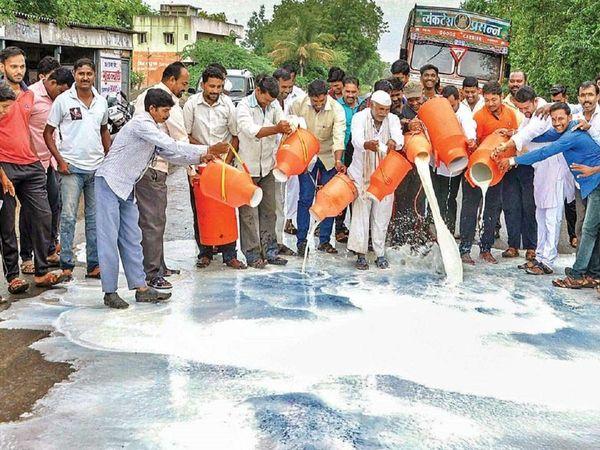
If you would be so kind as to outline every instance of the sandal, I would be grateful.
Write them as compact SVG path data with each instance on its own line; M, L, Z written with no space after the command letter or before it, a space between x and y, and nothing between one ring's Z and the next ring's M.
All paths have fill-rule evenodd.
M537 265L535 265L533 266L525 269L525 271L526 273L532 275L544 275L545 273L541 266Z
M285 224L284 232L287 234L294 235L298 234L297 233L297 230L293 223L291 219L288 219Z
M18 278L15 278L9 282L8 290L10 294L16 295L19 294L26 292L29 288L29 283L26 281L22 279Z
M571 247L576 248L577 248L578 244L578 238L575 236L570 239L570 243Z
M319 245L317 249L320 251L325 252L329 254L336 254L339 252L328 242L327 242L320 245Z
M336 241L340 243L347 243L348 241L348 234L344 231L341 232L336 234Z
M26 260L28 261L23 261L23 262L20 267L21 273L25 275L31 275L35 274L35 266L32 260Z
M100 269L98 266L91 271L86 274L85 278L96 279L101 279L101 276Z
M257 259L253 261L248 263L248 267L251 267L257 269L263 269L266 267L267 263L267 261L261 258L257 258Z
M376 260L376 264L379 269L385 269L389 268L389 264L388 260L384 257L378 257Z
M533 261L527 261L524 263L517 266L518 268L524 270L531 269L536 266L538 265L538 261L534 259Z
M535 250L529 249L526 251L525 257L527 261L534 261L536 256L536 254Z
M359 256L355 264L356 269L361 270L368 270L369 268L368 262L367 261L365 257L365 256L360 255L362 256Z
M51 287L56 285L69 279L69 275L64 271L59 273L55 272L50 272L46 273L42 278L41 276L41 281L35 281L35 285L38 287Z
M509 247L509 248L502 252L502 257L505 258L510 258L519 257L519 250L515 248L511 247Z
M53 254L47 256L47 262L49 267L59 267L60 265L60 257L57 253L53 253Z
M575 279L568 276L563 279L556 279L552 281L553 286L561 288L574 289L580 289L583 287L584 281L583 279Z
M247 268L246 264L245 264L236 258L234 258L224 263L229 267L238 270L242 270L247 269Z
M178 275L182 272L178 269L172 269L166 268L163 275L164 277L168 277L174 275Z
M212 260L213 259L207 256L201 256L196 263L196 267L201 268L205 268L209 266Z

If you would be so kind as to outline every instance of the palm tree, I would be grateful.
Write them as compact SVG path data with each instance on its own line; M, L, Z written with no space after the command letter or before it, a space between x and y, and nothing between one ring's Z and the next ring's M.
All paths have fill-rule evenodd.
M334 38L328 33L317 33L314 27L307 26L307 23L301 24L299 19L296 19L297 25L291 29L289 33L290 39L277 41L269 55L273 60L275 64L281 64L287 61L294 61L298 63L300 71L298 75L303 76L304 70L309 63L319 63L324 65L328 65L334 60L336 55L334 51L326 47L326 43Z

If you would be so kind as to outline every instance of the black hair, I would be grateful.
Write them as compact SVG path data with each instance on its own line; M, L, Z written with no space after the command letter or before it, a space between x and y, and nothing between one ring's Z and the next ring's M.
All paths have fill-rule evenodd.
M571 109L568 104L567 104L563 102L555 102L557 103L553 103L550 107L550 113L555 112L553 111L561 110L565 111L566 114L569 115L571 114Z
M55 80L58 85L68 85L69 89L73 85L74 79L72 71L64 67L59 67L53 71L48 75L47 80Z
M273 75L274 79L287 81L292 79L292 77L291 73L287 70L283 68L278 68L278 69L274 71Z
M166 81L173 76L175 80L179 79L181 75L183 70L185 69L185 65L182 62L178 61L170 64L165 68L163 72L161 81Z
M552 86L549 91L551 95L555 95L562 94L566 96L567 94L567 90L566 86L560 84L556 84Z
M392 89L390 90L394 91L403 90L404 86L404 84L402 81L395 77L392 77L387 80L391 85Z
M482 92L484 95L487 94L493 94L502 96L502 88L500 84L496 81L493 81L486 83L483 85Z
M328 87L325 81L320 79L317 79L308 84L307 91L309 97L315 97L327 94L328 90Z
M175 104L170 94L165 91L161 89L152 88L148 90L144 99L144 106L146 111L149 111L151 106L154 106L155 108L164 107L171 107Z
M425 71L430 70L434 70L436 73L436 75L439 75L439 68L432 64L424 64L420 69L420 74L423 75Z
M473 87L478 87L478 81L476 77L468 76L463 79L462 88Z
M343 81L344 77L345 77L345 73L341 68L337 67L331 67L329 70L328 75L327 82L336 82Z
M536 97L536 93L532 87L526 85L522 87L516 92L514 96L514 100L520 103L528 102L530 101L534 101Z
M392 85L390 81L386 79L381 79L374 83L373 91L376 91L381 90L386 92L389 94L392 90Z
M286 70L293 76L295 76L297 74L298 70L297 66L295 63L289 62L290 63L283 64L281 67L281 68Z
M38 70L38 74L47 75L60 67L60 63L54 57L50 56L44 56L40 61L37 67Z
M353 76L345 76L342 81L344 86L347 84L353 84L358 87L360 86L358 78Z
M220 63L216 62L212 62L214 63L210 63L206 68L215 68L219 70L222 73L224 77L227 75L227 71L225 67Z
M393 74L400 73L403 75L408 75L410 71L410 67L407 61L402 59L397 59L391 66L391 73Z
M3 63L8 59L12 57L21 55L25 57L25 53L21 48L14 46L10 46L3 49L0 53L0 63Z
M95 73L96 71L96 66L94 62L90 59L88 58L79 58L75 63L73 68L73 72L75 72L80 68L84 66L89 66Z
M10 100L15 101L16 99L16 95L15 93L7 83L2 82L1 84L0 82L0 101L8 101Z
M203 84L207 82L209 78L216 78L222 80L226 79L225 78L225 77L221 70L220 70L216 67L212 66L208 66L202 73L201 77Z
M441 94L444 98L448 98L452 96L456 99L458 100L460 99L460 95L457 87L453 85L446 85L442 90Z
M279 83L274 77L265 75L264 74L257 76L256 81L256 85L259 90L264 93L268 93L270 97L274 98L274 99L278 97L279 93Z
M597 96L600 92L600 89L597 84L591 81L585 81L581 83L578 88L578 95L581 90L582 89L586 89L592 87L596 88L595 89L596 94Z

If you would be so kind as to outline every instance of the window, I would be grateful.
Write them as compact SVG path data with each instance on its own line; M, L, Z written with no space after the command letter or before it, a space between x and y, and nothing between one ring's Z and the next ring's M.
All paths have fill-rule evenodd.
M241 94L246 95L245 88L245 78L242 76L227 76L227 79L232 83L232 87L230 91L231 93L236 92L243 93Z
M142 44L147 43L147 33L145 32L140 32L142 33L138 33L138 44Z
M184 34L184 40L188 41L187 40L189 39L189 35L188 34Z
M450 52L449 48L442 45L434 44L425 44L415 43L411 60L411 64L412 68L418 70L425 64L433 64L438 68L440 73L447 74L452 74L454 71L454 60Z
M174 33L163 33L164 37L164 43L168 45L173 45L174 43Z
M458 66L458 74L462 76L472 76L482 80L490 81L499 79L501 67L501 56L470 50L464 54Z

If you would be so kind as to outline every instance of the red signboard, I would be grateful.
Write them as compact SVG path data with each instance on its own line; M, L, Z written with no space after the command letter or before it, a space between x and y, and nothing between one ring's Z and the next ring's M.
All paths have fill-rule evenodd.
M454 47L450 47L450 52L456 63L458 64L462 58L466 53L468 49L464 47L452 46Z

